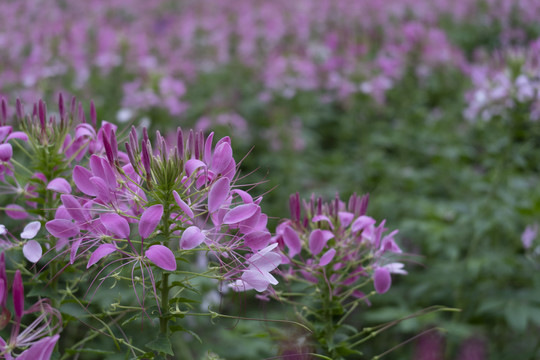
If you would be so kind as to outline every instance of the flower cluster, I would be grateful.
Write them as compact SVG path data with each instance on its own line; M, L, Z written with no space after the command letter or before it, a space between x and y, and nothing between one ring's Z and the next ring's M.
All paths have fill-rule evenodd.
M75 185L75 191L71 191L66 180L56 179L65 185L50 188L60 193L61 206L57 210L53 219L46 223L47 230L57 239L61 247L67 243L71 264L88 256L87 269L106 257L118 256L109 262L117 264L114 270L131 263L133 272L136 268L147 274L154 286L152 265L167 271L177 270L176 255L203 246L218 258L223 268L224 278L233 280L240 272L248 287L263 291L274 281L268 280L267 267L261 272L254 271L256 256L267 258L272 249L267 246L272 238L266 227L267 217L261 210L260 204L262 197L254 198L235 184L236 166L229 137L222 138L213 146L213 133L206 137L200 132L191 131L185 139L182 130L178 129L175 144L170 146L158 131L154 148L145 128L140 141L136 128L132 128L125 146L126 152L119 151L115 126L106 123L99 131L104 154L95 153L90 156L88 168L77 164L73 169L71 178ZM249 265L244 265L246 257L250 257Z
M466 95L468 105L464 112L464 117L470 121L482 120L488 121L499 116L504 116L520 106L526 106L528 119L534 121L540 120L540 56L540 39L538 39L525 48L507 49L497 57L493 64L472 66L470 71L474 86Z
M376 220L366 215L368 196L359 197L353 194L346 205L338 197L330 203L323 203L321 198L312 197L309 201L303 203L305 212L302 216L300 200L298 193L290 197L291 218L284 221L278 226L275 239L280 247L284 261L288 266L283 266L283 277L301 279L316 285L324 285L331 289L331 296L364 298L365 294L359 289L373 279L376 293L386 293L391 285L391 274L406 274L402 263L394 261L402 252L393 237L399 232L395 230L385 235L385 220L376 225Z
M85 290L93 299L107 278L129 280L141 309L150 318L151 314L146 312L146 294L153 294L159 310L161 333L166 335L169 331L168 322L173 316L168 300L175 301L176 306L183 301L169 294L169 289L179 285L194 290L189 281L199 273L179 269L178 260L189 262L188 257L196 253L207 256L212 262L203 275L226 283L237 291L255 290L262 293L278 283L272 274L282 260L267 228L268 217L261 209L262 196L252 196L249 189L238 184L240 176L228 136L215 141L213 132L206 136L200 131L191 131L185 134L179 127L174 135L162 136L158 131L152 141L146 129L132 127L124 141L119 140L117 126L97 119L95 107L91 103L89 123L80 103L73 99L67 108L60 94L57 113L48 114L45 102L39 100L28 114L22 102L17 100L16 113L24 132L15 132L7 124L7 102L2 100L2 121L6 153L2 189L17 202L3 208L7 216L16 222L0 226L0 247L4 252L22 248L22 254L37 270L36 278L47 279L47 286L55 287L63 282L62 272L91 270L102 264ZM20 357L24 359L38 351L49 357L58 339L58 335L51 336L58 327L59 314L46 300L42 300L24 312L21 275L17 270L13 287L16 318L11 338L0 342L3 357L12 358L22 349ZM8 282L4 271L0 275L0 293L4 319L9 315L5 303ZM32 325L20 332L21 315L42 312ZM23 140L16 157L27 154L27 159L16 161L9 141L13 139ZM28 221L19 236L8 231L20 220ZM73 294L77 286L69 283L65 294ZM43 225L47 232L47 236L38 236ZM158 273L162 276L161 281L155 279ZM28 182L23 188L19 182Z
M25 301L24 290L21 273L17 269L12 284L12 293L14 320L11 330L10 338L6 340L0 337L0 357L9 360L16 358L20 360L43 359L49 359L59 338L58 332L61 331L62 319L59 311L52 307L48 299L43 299L39 300L27 309L25 309ZM8 282L5 265L5 256L3 252L0 256L0 305L1 311L0 328L4 328L10 321L12 315L6 306L6 302L8 297ZM29 324L23 326L22 320L24 315L35 314L35 319Z
M184 100L186 85L200 75L219 70L226 66L240 64L258 75L267 95L290 97L302 91L324 91L339 99L345 99L352 93L364 92L382 102L385 93L410 65L419 73L428 74L440 63L460 66L464 58L463 53L449 42L445 30L438 26L441 18L459 25L476 24L485 27L501 28L501 42L515 40L515 22L507 20L516 16L525 24L535 24L540 8L534 0L485 2L475 0L445 1L416 0L410 1L392 0L380 5L365 1L337 0L298 0L293 4L285 0L262 4L248 0L217 4L209 0L177 4L161 1L98 0L84 3L47 3L47 13L40 12L40 7L14 2L0 4L0 12L5 15L5 21L0 24L0 58L4 67L0 77L1 91L13 91L27 101L44 95L40 90L41 84L55 82L63 89L79 89L91 85L93 74L108 75L122 65L122 73L128 75L118 84L123 98L123 107L132 111L143 111L153 108L161 108L174 115L183 114L189 105ZM471 14L483 13L481 21Z

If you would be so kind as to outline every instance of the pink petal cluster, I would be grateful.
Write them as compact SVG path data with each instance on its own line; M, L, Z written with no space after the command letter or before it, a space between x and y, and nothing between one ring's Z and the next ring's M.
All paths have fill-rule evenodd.
M15 1L2 2L0 9L5 19L0 26L0 56L3 68L0 78L0 91L14 91L26 100L43 96L40 92L44 84L78 89L91 87L93 73L104 78L120 65L125 76L122 84L124 109L119 112L119 120L128 121L135 112L158 107L175 115L183 113L189 105L183 99L187 85L200 75L218 71L229 65L241 65L252 71L263 86L262 98L282 97L289 98L300 92L317 91L324 93L322 98L344 100L351 94L364 92L380 103L409 66L423 79L443 64L463 70L466 61L463 52L452 45L440 23L443 18L451 23L500 29L500 42L504 44L519 41L526 36L523 30L509 19L519 19L519 24L534 26L540 13L540 7L536 0L507 0L493 1L461 0L457 1L437 0L388 0L384 2L341 0L278 0L262 3L250 0L215 3L211 0L188 2L164 11L161 0L95 0L87 2L49 3L46 12L41 11L41 7ZM480 22L475 15L482 13Z
M398 231L394 230L386 235L385 220L376 225L376 220L366 215L368 196L359 197L353 194L346 205L337 196L334 201L324 204L321 198L311 197L310 201L303 203L305 212L302 216L300 200L298 193L290 197L291 218L281 222L276 231L276 235L273 240L279 244L284 264L282 271L285 277L297 276L315 284L325 280L332 289L334 295L347 294L362 298L364 294L357 289L348 294L347 290L372 277L376 293L386 293L391 285L391 274L406 274L402 263L393 260L402 253L394 238Z
M176 271L175 252L192 250L203 245L220 259L225 277L233 281L251 271L256 264L247 263L241 259L262 257L274 263L276 253L267 249L272 237L267 228L267 217L261 210L262 197L253 198L249 193L237 187L235 183L237 165L233 157L230 138L226 137L213 144L213 133L206 137L200 132L189 132L186 137L179 128L173 145L158 133L153 147L145 128L142 132L142 140L135 127L130 130L125 153L119 150L115 127L104 122L94 138L89 135L85 138L85 147L90 155L88 166L74 165L71 178L75 188L65 178L55 178L47 184L48 189L57 192L62 205L58 207L53 220L47 222L45 226L49 233L58 239L57 249L69 252L71 264L88 257L87 268L106 258L122 259L124 264L141 265L149 272L151 264L167 271ZM253 288L262 291L277 282L269 274L275 267L262 266L265 270L261 275L264 280ZM168 234L168 239L155 243L156 234Z
M495 56L471 66L468 72L473 82L473 88L468 91L465 96L468 105L463 112L465 118L472 122L481 120L488 121L501 117L507 117L509 112L517 108L521 113L524 106L528 109L529 118L532 122L540 120L540 81L538 77L540 70L540 39L536 39L527 46L505 49Z
M25 301L24 290L21 273L18 269L15 273L11 290L14 316L14 320L11 331L11 336L6 340L0 336L0 352L3 358L7 359L32 360L37 359L46 360L50 359L55 346L59 339L58 333L61 329L62 321L60 312L52 307L47 299L42 299L25 310ZM11 314L6 306L7 297L9 292L7 275L6 274L4 252L0 256L0 311L3 320L0 324L0 328L5 327L9 321ZM22 327L22 320L24 315L33 314L35 320L26 326Z
M23 132L18 131L14 131L12 126L7 125L8 115L8 106L6 100L2 98L0 101L0 181L4 181L6 176L13 176L13 167L10 161L13 155L13 148L10 141L15 139L23 141L27 141L28 139L27 135Z

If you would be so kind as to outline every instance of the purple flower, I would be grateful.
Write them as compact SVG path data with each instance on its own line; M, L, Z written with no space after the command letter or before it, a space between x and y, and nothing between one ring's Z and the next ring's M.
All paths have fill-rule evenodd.
M305 214L302 219L299 196L295 194L290 197L291 218L283 221L276 229L276 235L273 239L279 246L283 259L282 273L285 278L306 280L314 284L325 282L334 295L365 297L365 295L356 296L361 293L355 286L372 278L377 293L386 293L391 285L391 274L407 274L402 263L394 261L395 257L402 252L394 238L398 231L396 230L386 234L385 221L376 226L376 220L366 215L368 197L351 196L347 206L337 196L334 201L324 204L320 198L312 197L309 202L304 202Z
M22 278L19 270L17 270L14 277L12 288L13 305L15 317L10 336L7 341L0 336L0 352L7 359L24 359L28 360L39 359L46 360L50 359L53 350L60 336L54 333L60 329L61 323L61 316L58 310L52 308L47 299L41 299L26 310L24 306L25 300ZM7 290L5 276L5 263L0 260L0 298L3 297L1 305L3 315L6 311L5 304L5 298L7 294ZM33 322L26 326L22 327L22 320L24 315L34 314L34 318ZM17 356L15 354L18 349L27 348ZM3 261L4 255L2 252L1 258Z
M522 232L521 240L523 245L525 249L529 249L532 245L533 241L536 239L538 232L538 226L539 225L535 224L533 225L527 226L523 233Z

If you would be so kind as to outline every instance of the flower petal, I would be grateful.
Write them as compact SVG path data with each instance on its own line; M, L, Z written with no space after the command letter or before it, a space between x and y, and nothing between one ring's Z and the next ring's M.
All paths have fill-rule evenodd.
M61 200L66 210L73 220L74 220L79 224L84 224L88 222L89 218L88 211L83 208L79 202L74 196L70 195L62 194L61 196Z
M200 245L204 240L205 236L197 226L191 226L185 229L181 237L180 242L180 248L184 250L189 250L194 248Z
M318 222L323 221L327 222L332 230L334 227L334 226L331 220L327 216L323 215L318 215L313 217L312 222Z
M23 254L25 258L29 261L33 263L37 263L42 256L42 249L40 245L37 241L33 240L29 240L23 247Z
M241 278L244 282L248 284L256 290L256 291L261 292L266 290L270 284L275 285L278 283L277 279L271 274L267 271L254 268L248 270L244 272Z
M94 175L90 171L83 167L76 165L73 171L73 179L78 189L85 194L91 196L97 196L97 191L94 184L89 179Z
M18 131L11 133L6 139L6 141L8 141L12 139L16 139L24 141L28 141L28 136L26 133L19 131Z
M96 195L97 199L107 203L111 201L110 190L110 189L107 184L106 181L99 177L91 177L90 180L91 182L94 186L96 193Z
M230 189L230 179L226 177L222 177L213 184L209 192L208 197L208 209L211 214L220 208L220 207L229 195Z
M24 219L28 217L28 213L26 211L22 206L14 204L10 204L5 207L5 211L7 216L13 219L18 219L16 220Z
M231 210L224 216L223 221L224 224L235 224L251 217L259 208L259 206L255 204L246 204L235 207Z
M53 351L55 346L59 339L59 335L57 334L51 337L46 337L39 340L34 343L27 349L20 354L17 358L17 360L50 360Z
M87 265L87 269L104 257L116 251L117 251L117 249L115 245L111 244L102 244L94 251L90 257L90 258Z
M222 173L227 169L232 159L232 149L230 143L224 142L216 146L213 156L211 169L217 174Z
M319 229L315 229L317 230L312 231L309 238L309 248L311 252L314 256L319 254L326 245L327 240L325 240L325 237L323 231Z
M388 291L390 287L392 282L390 273L389 269L388 269L384 267L380 267L375 270L373 277L375 289L377 293L382 294Z
M120 238L125 239L129 237L130 233L130 229L129 224L126 219L119 215L114 213L105 213L100 216L100 220L107 230L108 230Z
M244 242L252 251L256 251L262 249L267 246L271 238L271 234L267 231L254 231L245 236Z
M62 219L55 219L47 222L45 226L48 231L54 236L58 238L64 238L73 237L79 234L80 230L78 226L70 220Z
M148 238L152 233L155 229L161 220L163 213L163 207L161 204L157 204L150 207L145 210L140 219L139 226L139 232L140 236L144 238Z
M284 230L283 235L283 239L285 243L285 244L289 249L289 255L291 258L300 253L301 251L302 246L301 241L296 231L294 231L291 227L287 226Z
M153 245L146 251L145 255L149 260L157 266L165 270L172 271L176 271L177 267L175 256L171 250L165 246L161 245Z
M353 232L357 232L362 230L370 226L375 224L376 222L374 219L368 216L364 215L363 215L359 217L352 223L351 229Z
M325 266L330 263L333 259L336 253L336 251L333 247L326 252L324 253L320 259L319 264L319 266Z
M348 212L338 212L338 216L340 224L342 228L348 227L351 223L354 217L354 213Z
M175 200L177 204L184 213L191 219L194 217L194 213L193 212L187 203L183 201L178 193L174 190L173 191L173 195Z
M254 268L260 271L265 271L269 272L273 270L280 265L282 260L281 255L273 251L266 252L264 248L263 250L258 252L246 261L250 264L250 268Z
M32 239L36 236L39 231L41 227L41 222L37 221L34 221L27 224L24 229L20 236L23 239Z
M206 168L206 164L203 162L199 160L195 159L191 159L186 162L184 167L186 171L186 173L188 177L192 175L197 169L202 168Z
M58 177L60 178L56 178L49 182L47 186L47 190L51 190L57 192L65 194L70 194L72 190L71 186L68 181L63 178Z

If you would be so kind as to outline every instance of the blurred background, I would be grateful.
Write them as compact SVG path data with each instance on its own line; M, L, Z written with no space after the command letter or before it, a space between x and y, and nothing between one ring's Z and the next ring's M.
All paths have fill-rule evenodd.
M255 191L265 196L264 209L277 225L279 218L288 217L288 195L298 191L304 199L315 193L330 199L338 192L343 199L354 193L370 193L368 214L400 230L398 240L405 251L414 255L406 266L410 274L395 280L391 290L357 312L349 324L358 328L388 322L436 304L462 309L460 313L438 313L408 320L370 340L362 349L367 359L398 346L386 359L540 359L540 242L536 237L535 223L540 221L540 149L540 2L536 0L278 0L193 1L187 0L100 0L86 1L46 0L26 1L4 0L0 2L0 93L12 106L18 97L28 106L42 97L53 105L59 93L77 96L88 108L90 99L95 102L99 119L117 123L122 129L142 125L166 133L180 126L231 136L237 161L247 155L240 165L247 183L259 183ZM302 337L297 327L266 322L216 320L218 327L207 319L190 319L193 331L202 338L202 344L189 335L180 339L190 344L191 352L185 358L256 359L270 358L289 345L289 339ZM208 303L228 314L247 317L288 318L285 304L262 302L244 294L221 294L208 290ZM434 327L439 330L416 336Z

